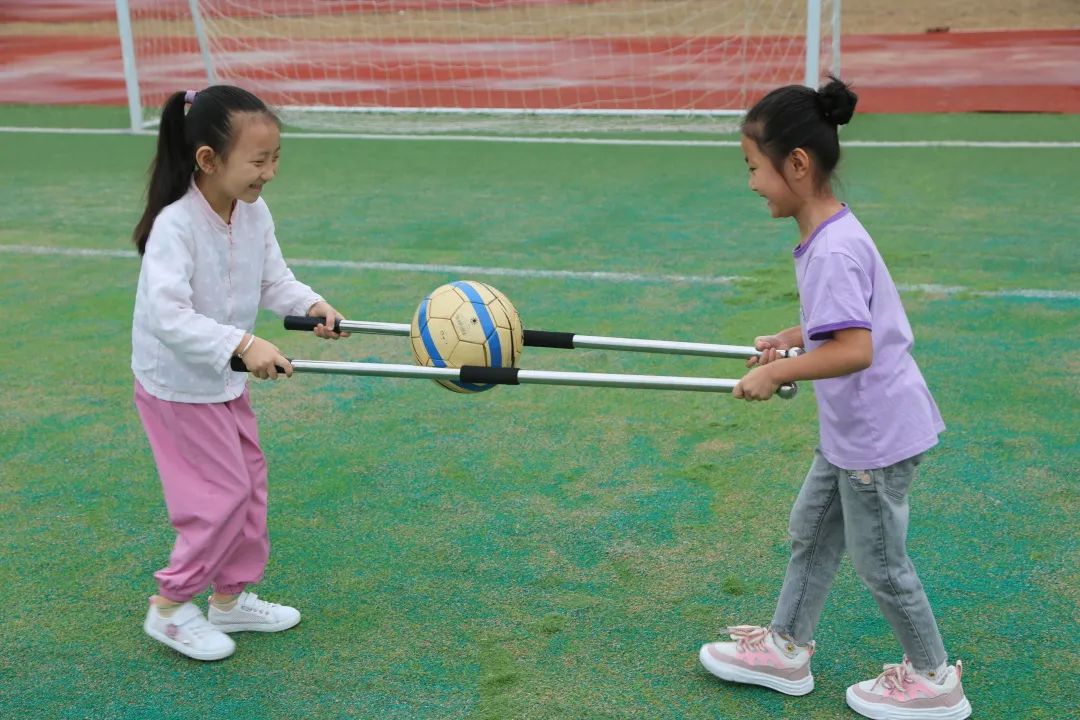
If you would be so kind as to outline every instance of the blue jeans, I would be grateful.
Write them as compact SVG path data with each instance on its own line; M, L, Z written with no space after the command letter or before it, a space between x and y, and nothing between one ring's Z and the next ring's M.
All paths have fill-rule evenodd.
M851 556L857 575L870 590L916 671L927 671L939 667L947 657L930 604L905 547L909 515L908 490L923 455L916 456L884 468L847 470L831 464L815 449L815 457L791 513L789 529L793 549L771 627L803 644L811 641L828 592L846 547Z

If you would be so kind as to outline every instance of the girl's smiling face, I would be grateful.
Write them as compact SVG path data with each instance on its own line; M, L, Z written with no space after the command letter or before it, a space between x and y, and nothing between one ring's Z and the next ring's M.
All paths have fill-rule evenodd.
M276 176L280 154L280 131L274 119L263 113L234 113L230 119L232 138L224 156L216 155L208 145L201 146L196 153L196 159L201 171L198 180L199 187L215 209L226 218L230 215L229 206L237 199L253 204L260 196L263 186Z
M800 200L782 173L775 168L771 160L763 153L754 139L743 134L741 144L749 174L748 184L750 189L766 200L768 208L773 218L794 216Z
M234 118L236 137L234 143L222 165L218 181L224 194L251 203L257 200L264 185L272 180L276 174L280 153L280 132L276 123L270 118L261 114L245 114Z

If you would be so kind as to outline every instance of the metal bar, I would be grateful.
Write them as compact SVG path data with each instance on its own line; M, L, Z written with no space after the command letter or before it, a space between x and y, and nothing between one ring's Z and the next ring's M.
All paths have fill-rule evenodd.
M116 0L115 4L119 36L122 53L122 62L128 105L130 128L132 132L140 132L143 128L143 115L133 39L130 10L128 0Z
M409 324L399 323L390 323L367 321L357 321L343 320L338 323L340 331L344 331L363 334L393 335L400 336L409 336L411 327Z
M551 385L714 392L730 393L739 381L734 379L571 372L519 370L517 374L517 382L521 384L544 384ZM328 374L442 380L459 380L461 370L456 368L438 368L396 364L301 360L290 360L296 373ZM780 387L778 394L781 398L788 399L796 395L797 389L795 385Z
M804 84L809 88L817 89L820 79L821 4L821 0L807 0L807 19L805 43L805 75Z
M697 391L730 393L739 380L712 378L639 375L579 372L544 371L522 370L518 374L518 381L522 384L544 384L568 386L584 386L618 388Z
M629 351L636 352L745 359L762 354L752 346L747 346L600 336L576 335L572 336L573 348ZM340 320L337 330L361 334L409 336L411 331L410 324L367 321ZM291 316L286 319L286 329L312 330L321 319L315 318ZM793 357L801 353L800 348L780 352L781 357Z
M208 85L214 85L218 82L212 58L208 39L199 6L198 0L189 0L189 7L192 17L193 26L194 30L200 50L206 72Z
M440 368L401 364L351 362L338 361L290 360L294 371L300 373L329 374L339 374L363 376L404 378L417 378L455 380L459 378L460 370L456 368Z
M573 341L575 348L617 350L636 352L658 353L744 359L760 356L761 352L752 346L742 346L717 344L610 337L575 335ZM783 351L782 355L788 357L788 351ZM791 352L792 357L798 353Z
M841 18L841 8L842 0L833 0L832 5L832 27L831 31L832 35L832 46L831 69L833 76L838 78L841 77L841 41L842 37Z

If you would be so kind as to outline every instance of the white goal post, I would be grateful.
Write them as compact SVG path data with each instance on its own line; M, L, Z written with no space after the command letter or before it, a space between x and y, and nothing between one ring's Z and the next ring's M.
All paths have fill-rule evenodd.
M289 124L322 129L369 129L374 115L383 116L382 126L413 132L444 130L466 117L650 118L660 128L665 118L737 115L765 91L792 82L816 87L825 73L840 74L840 0L338 0L115 0L132 131L154 126L160 105L173 92L221 82L244 86L274 106ZM600 120L594 128L623 127Z

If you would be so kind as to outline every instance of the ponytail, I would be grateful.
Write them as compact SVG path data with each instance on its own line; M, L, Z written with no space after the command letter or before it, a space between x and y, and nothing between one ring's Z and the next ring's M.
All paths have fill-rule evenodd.
M225 159L233 141L233 114L238 113L264 114L280 127L280 121L257 96L238 87L226 85L215 85L198 92L192 91L173 93L163 105L156 154L151 166L146 208L133 233L133 240L141 256L144 252L155 219L165 207L178 200L187 192L192 174L195 170L195 150L203 146L209 146L218 158ZM191 105L185 116L184 105Z
M140 255L144 254L147 241L154 221L161 210L184 195L189 184L194 162L194 150L185 138L184 123L185 92L176 92L171 95L163 105L156 154L151 167L147 195L147 205L134 231L133 239Z

